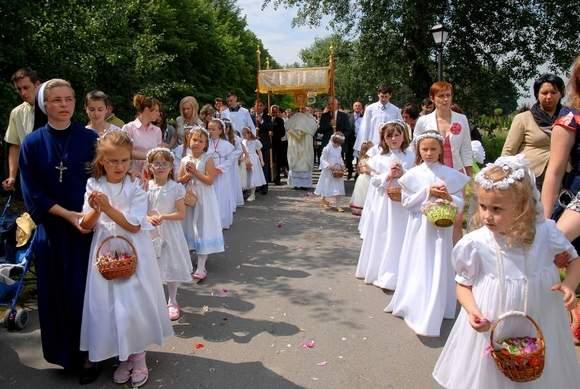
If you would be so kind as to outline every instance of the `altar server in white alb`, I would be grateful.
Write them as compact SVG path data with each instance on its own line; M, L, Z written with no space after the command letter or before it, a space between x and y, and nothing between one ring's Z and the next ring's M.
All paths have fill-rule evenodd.
M364 279L365 283L373 283L380 287L395 290L398 264L405 235L405 230L409 214L399 201L392 200L387 194L387 190L399 187L398 180L405 172L413 167L415 162L415 155L409 147L410 143L404 122L395 121L384 124L381 129L381 153L368 162L372 170L371 185L378 189L375 200L376 204L366 238L363 240L355 277Z
M121 385L130 381L133 387L141 387L148 379L149 373L145 358L145 350L152 344L162 345L164 338L173 334L169 319L163 291L159 268L149 232L152 228L147 219L148 202L147 195L136 181L132 181L128 174L134 144L126 132L114 131L103 135L98 143L92 178L87 181L83 214L79 225L86 230L94 230L89 259L89 267L86 284L80 340L80 349L88 352L90 361L97 362L118 356L120 364L114 372L113 381ZM138 263L134 274L123 280L108 280L100 273L98 262L102 255L117 255L121 250L128 255L136 255ZM120 236L131 242L123 245Z
M569 312L576 304L575 291L580 281L580 261L575 249L551 220L545 220L533 174L522 155L500 158L476 175L474 193L476 197L477 211L473 220L477 229L463 237L454 248L452 262L456 275L455 279L458 299L463 308L457 319L433 372L434 379L444 388L455 389L468 387L472 389L504 389L529 388L534 389L579 388L580 373L569 327ZM544 336L545 348L545 362L542 374L535 381L516 383L505 377L497 367L489 352L491 323L500 321L494 332L494 341L512 337L537 337L536 330L524 316L516 316L515 311L526 314L537 322ZM554 257L567 252L568 259L563 263L567 266L566 277L561 281Z
M340 196L344 196L345 192L344 179L344 163L342 157L342 145L345 141L345 136L340 132L336 132L331 136L330 141L323 150L320 161L321 174L314 192L316 195L321 196L321 202L323 207L328 208L333 207L339 212L343 212L343 209L339 206Z
M304 107L306 99L306 94L300 94L295 97L300 110L292 115L285 123L288 139L288 149L287 156L289 169L288 178L288 186L294 188L312 188L312 171L314 164L314 158L313 139L318 127L316 120Z
M244 127L248 127L255 136L256 134L256 129L254 123L248 110L240 105L238 101L237 95L233 92L229 92L226 100L228 108L221 112L221 119L228 119L232 124L234 131L241 135L241 132Z
M378 95L378 101L367 106L365 109L364 113L354 148L356 151L360 151L361 146L364 141L370 140L377 146L380 142L380 133L381 124L394 120L402 120L400 109L391 103L390 102L392 95L392 87L383 85L379 87L377 91Z
M418 335L438 337L443 319L451 319L455 318L456 304L454 273L451 265L452 239L453 228L438 227L430 222L422 211L424 207L434 201L446 200L459 209L463 207L463 189L469 180L467 176L456 170L443 165L443 138L439 133L432 131L415 137L416 153L416 166L403 175L399 180L402 191L402 204L410 213L399 263L399 271L395 292L389 304L385 310L403 318L409 327Z

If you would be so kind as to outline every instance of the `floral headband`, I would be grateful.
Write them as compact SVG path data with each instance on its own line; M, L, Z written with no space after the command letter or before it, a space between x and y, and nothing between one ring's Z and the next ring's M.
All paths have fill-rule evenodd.
M519 182L525 179L526 175L530 176L528 162L522 154L519 154L515 156L507 156L498 158L494 163L489 163L476 175L475 180L484 190L491 190L496 189L503 190L507 189L516 182ZM499 181L494 181L488 178L487 173L493 168L497 168L497 167L501 168L508 175Z
M438 132L434 131L428 131L426 132L421 134L414 137L413 141L417 144L422 140L428 138L436 139L437 140L444 143L444 139Z

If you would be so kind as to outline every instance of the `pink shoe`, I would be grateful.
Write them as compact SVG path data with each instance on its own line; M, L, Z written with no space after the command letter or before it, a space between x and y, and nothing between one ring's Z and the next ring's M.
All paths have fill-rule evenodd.
M117 384L124 384L128 382L131 377L131 370L133 369L132 362L129 358L127 361L122 361L115 371L113 377L113 381Z
M132 355L133 366L140 365L142 366L138 367L133 367L131 374L131 384L133 388L137 388L142 386L146 383L148 379L148 375L149 371L146 365L145 358L146 355L144 351L143 353ZM137 363L142 362L143 363Z
M175 321L179 319L181 315L180 308L177 304L169 304L168 306L168 310L169 318L171 321Z
M207 271L205 270L198 270L200 269L196 270L194 274L193 273L193 278L197 280L203 280L207 278Z

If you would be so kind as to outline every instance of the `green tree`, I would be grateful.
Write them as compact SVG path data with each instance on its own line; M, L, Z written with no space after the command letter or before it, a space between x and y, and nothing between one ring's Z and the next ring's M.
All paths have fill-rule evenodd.
M9 110L19 102L9 83L10 75L20 67L29 66L37 70L43 78L61 77L71 81L77 93L77 112L79 120L85 120L82 111L82 96L91 89L102 89L111 96L119 115L129 121L134 116L130 98L137 92L153 95L160 99L171 115L177 114L177 104L184 95L195 95L202 104L223 95L230 89L236 90L242 100L251 103L254 97L256 66L256 47L260 46L264 58L269 55L258 38L250 31L244 18L233 0L102 0L98 1L82 0L0 0L0 125L5 128Z
M294 22L298 24L317 25L323 16L330 16L332 25L343 36L352 36L360 45L359 58L368 75L374 75L374 81L391 83L402 98L412 97L416 101L426 96L436 73L436 48L430 33L430 27L442 20L450 29L450 38L445 51L445 78L456 83L458 100L468 112L482 111L489 112L499 105L503 108L515 107L516 89L535 75L539 65L547 61L553 69L562 71L568 68L580 45L580 36L577 32L577 23L580 18L580 7L572 0L559 1L549 0L526 2L493 0L482 2L468 2L456 0L417 1L401 0L363 0L357 3L346 0L264 0L264 6L285 7L298 7L298 15ZM494 96L499 92L506 93L505 97Z

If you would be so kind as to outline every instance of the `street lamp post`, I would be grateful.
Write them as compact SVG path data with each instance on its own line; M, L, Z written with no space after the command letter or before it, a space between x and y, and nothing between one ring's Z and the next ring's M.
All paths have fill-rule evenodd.
M436 45L438 48L438 79L439 81L443 79L443 48L448 39L449 31L441 24L437 24L431 28L431 32Z

